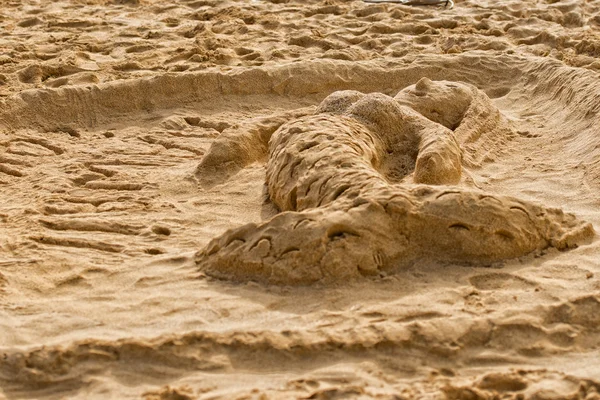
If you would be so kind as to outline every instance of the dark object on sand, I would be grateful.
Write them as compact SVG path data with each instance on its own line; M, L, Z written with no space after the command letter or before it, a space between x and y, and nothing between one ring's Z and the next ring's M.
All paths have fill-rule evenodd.
M420 6L421 5L443 5L451 9L454 5L454 2L451 0L363 0L364 2L371 3L396 3L406 5Z

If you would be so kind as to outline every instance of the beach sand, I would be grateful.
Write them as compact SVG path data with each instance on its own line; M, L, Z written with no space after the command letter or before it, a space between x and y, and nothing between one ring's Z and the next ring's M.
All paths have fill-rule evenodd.
M159 0L0 0L0 389L0 399L407 399L600 399L600 239L592 231L600 232L600 1L458 0L453 9L335 0L273 0L267 1ZM313 113L324 98L341 89L392 96L423 78L470 83L486 95L511 135L463 146L472 161L464 164L457 190L518 199L557 213L559 209L590 225L585 235L569 246L549 245L523 255L488 263L420 257L379 274L307 282L284 277L276 281L205 268L201 257L211 240L247 224L263 225L279 213L266 188L268 156L256 138L273 134L278 127ZM217 153L212 143L238 138L248 144L207 169L203 156ZM393 184L411 187L411 172Z

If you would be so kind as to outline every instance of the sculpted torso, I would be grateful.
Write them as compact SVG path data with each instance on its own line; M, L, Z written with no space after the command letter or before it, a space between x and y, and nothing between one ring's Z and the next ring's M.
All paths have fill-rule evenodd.
M412 264L419 258L437 262L487 264L520 256L552 246L562 250L572 247L594 235L591 225L577 220L575 216L510 197L498 196L454 186L461 181L463 166L477 167L485 156L469 149L471 143L482 140L491 151L512 138L510 127L484 93L467 84L448 82L433 82L425 78L393 98L382 94L364 94L353 91L334 92L321 103L314 114L292 118L273 133L268 143L266 180L270 199L282 212L268 221L236 228L211 241L196 257L197 266L207 275L224 279L291 285L348 281L363 276L389 273ZM252 149L240 158L246 163L259 159L270 133L258 130L252 134L227 137L214 145L200 165L198 175L206 173L208 167L234 163L240 147Z

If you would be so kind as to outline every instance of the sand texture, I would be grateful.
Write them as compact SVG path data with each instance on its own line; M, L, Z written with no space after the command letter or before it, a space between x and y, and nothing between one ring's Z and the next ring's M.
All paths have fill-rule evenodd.
M68 0L0 0L0 399L511 399L600 399L600 0L519 1L457 0L453 9L337 0Z

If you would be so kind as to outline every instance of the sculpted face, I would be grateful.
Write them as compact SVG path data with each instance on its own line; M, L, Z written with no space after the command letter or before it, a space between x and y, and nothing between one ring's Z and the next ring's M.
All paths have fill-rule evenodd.
M396 101L401 104L412 108L434 122L440 123L448 128L453 130L459 125L473 98L473 92L470 86L461 83L445 81L432 81L427 78L422 78L414 85L409 86L400 91L395 97Z

